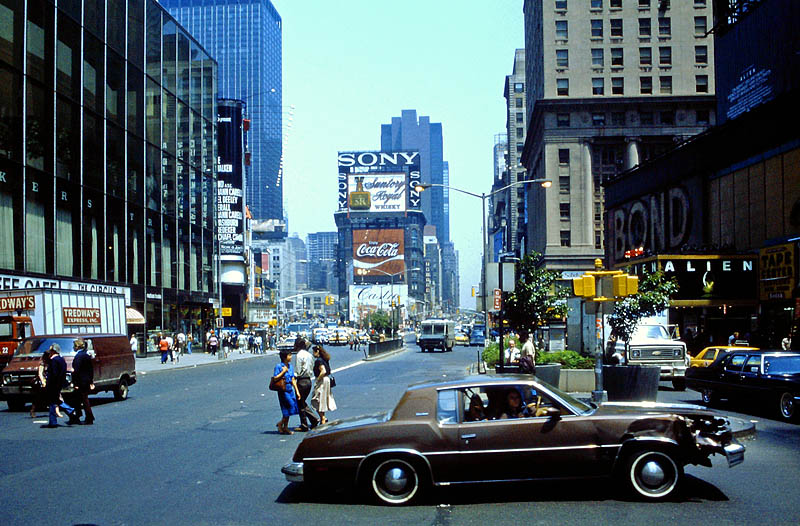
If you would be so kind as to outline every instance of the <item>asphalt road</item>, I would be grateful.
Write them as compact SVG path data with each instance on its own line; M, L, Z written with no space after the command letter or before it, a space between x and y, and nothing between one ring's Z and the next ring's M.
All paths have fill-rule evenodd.
M732 414L757 421L757 439L746 442L748 449L744 464L729 470L722 458L715 457L714 468L688 467L685 497L669 503L643 503L630 500L609 481L480 485L434 490L425 503L398 509L367 505L345 485L314 490L286 482L280 470L304 435L279 436L274 425L281 418L275 395L265 387L278 358L264 355L249 360L146 374L132 387L128 401L115 402L111 396L96 396L96 425L40 429L46 418L0 410L0 445L4 454L0 467L0 502L4 524L19 525L98 524L102 525L181 524L203 525L298 524L398 524L407 525L514 524L800 524L800 454L800 426L777 422L768 414ZM377 361L361 362L361 356L345 347L332 347L332 364L338 384L334 391L339 409L328 416L338 418L390 409L410 382L463 374L476 355L475 348L457 348L453 353L420 353L416 347ZM696 392L673 392L666 388L659 393L659 400L699 402Z

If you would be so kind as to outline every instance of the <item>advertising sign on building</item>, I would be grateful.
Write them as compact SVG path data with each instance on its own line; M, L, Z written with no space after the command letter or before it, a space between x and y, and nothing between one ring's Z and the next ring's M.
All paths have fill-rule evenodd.
M414 187L421 182L419 152L412 151L394 152L338 152L338 211L373 213L394 212L404 212L408 210L419 210L421 206L421 195Z
M734 304L739 303L756 303L758 286L755 256L747 255L663 255L631 265L629 271L640 276L661 269L667 278L674 277L680 289L672 298L674 306L710 304L714 302Z
M391 310L393 302L395 306L408 306L408 289L407 285L374 284L368 285L351 285L349 289L350 320L360 319L359 313L363 312L381 310L387 311Z
M797 282L796 272L797 268L796 246L793 242L764 248L759 251L759 288L761 300L776 300L791 299L793 290Z
M237 104L219 104L217 133L218 139L218 153L217 170L218 174L217 193L217 222L221 256L244 256L244 226L245 216L243 195L244 195L243 159L244 143L242 125L242 106Z
M63 323L65 326L80 325L101 325L101 312L99 308L62 307Z
M353 229L353 263L354 275L358 277L392 277L398 281L402 280L402 274L405 268L404 253L404 231L400 229Z

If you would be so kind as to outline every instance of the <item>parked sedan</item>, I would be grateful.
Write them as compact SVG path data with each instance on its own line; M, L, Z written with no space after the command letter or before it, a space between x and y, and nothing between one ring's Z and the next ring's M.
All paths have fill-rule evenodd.
M700 407L681 404L633 403L606 403L598 407L573 398L530 375L508 375L501 378L484 376L411 385L391 412L331 422L314 430L299 444L291 462L281 469L290 482L340 484L347 481L359 486L380 503L398 506L414 500L430 486L491 481L588 477L610 477L646 501L667 498L679 488L687 463L711 466L709 455L725 454L730 468L744 461L744 447L733 439L728 421Z
M725 353L736 350L743 351L759 350L758 348L750 347L724 346L705 347L704 349L690 360L690 367L706 367L708 366Z
M466 334L462 332L457 332L455 336L455 344L457 345L468 346L470 342L469 341L469 336Z
M715 404L720 398L756 400L762 401L772 406L784 420L791 421L796 420L800 415L797 409L800 403L800 353L780 351L759 350L744 350L736 349L726 353L709 366L704 368L691 368L687 373L687 387L700 392L703 402L707 405Z

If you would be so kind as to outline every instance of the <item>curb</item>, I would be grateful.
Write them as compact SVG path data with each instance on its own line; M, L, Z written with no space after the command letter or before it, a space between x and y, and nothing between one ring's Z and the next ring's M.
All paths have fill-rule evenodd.
M241 357L242 358L218 360L194 364L180 365L167 368L158 368L146 371L144 370L136 370L136 375L143 375L156 374L173 371L192 368L215 365L228 364L240 361L253 359L273 355L277 355L277 352L271 351L273 352L268 351L267 353L263 354Z
M364 358L363 361L374 361L407 351L410 348L405 345L399 349L393 350L394 351L389 351Z
M757 434L756 426L755 423L739 418L726 415L725 416L730 422L732 434L734 438L746 440L747 439L755 439Z

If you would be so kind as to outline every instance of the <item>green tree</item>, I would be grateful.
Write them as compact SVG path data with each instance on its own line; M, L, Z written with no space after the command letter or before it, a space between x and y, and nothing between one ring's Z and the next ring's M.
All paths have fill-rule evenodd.
M616 303L614 313L608 317L611 328L611 336L627 342L636 328L641 318L658 314L670 306L670 299L678 290L678 284L674 277L668 279L662 271L646 274L639 284L639 292Z
M389 314L385 311L381 310L377 310L369 315L369 321L372 328L379 332L382 331L388 335L391 331L391 320Z
M549 320L565 318L568 309L566 301L569 295L569 290L557 286L556 281L561 277L559 272L548 270L543 267L543 258L541 254L532 252L521 259L518 265L518 278L516 282L514 292L510 294L505 304L504 317L515 331L520 332L524 331L531 334Z

